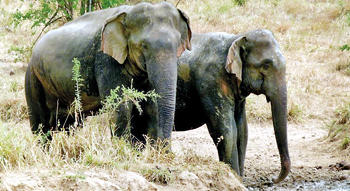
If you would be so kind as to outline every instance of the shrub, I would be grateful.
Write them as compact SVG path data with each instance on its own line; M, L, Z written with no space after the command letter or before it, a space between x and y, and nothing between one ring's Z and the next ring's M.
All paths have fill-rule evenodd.
M341 141L341 148L344 149L348 148L350 139L350 103L349 103L343 107L339 108L335 111L337 119L334 120L331 124L329 128L328 138L332 141L342 140Z

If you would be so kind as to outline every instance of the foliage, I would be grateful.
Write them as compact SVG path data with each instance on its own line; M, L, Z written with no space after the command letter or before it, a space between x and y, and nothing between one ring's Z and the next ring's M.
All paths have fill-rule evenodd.
M47 27L59 20L66 22L73 20L78 10L81 16L82 15L90 11L112 7L125 3L125 0L93 0L91 5L89 0L40 0L39 2L35 1L30 3L30 7L27 11L23 12L18 10L12 14L12 20L13 24L17 27L25 20L31 20L33 23L31 28L42 25L44 26L41 32L38 36L34 43L36 42Z
M0 120L0 132L1 130L0 138L0 169L5 170L16 166L20 166L24 163L29 163L29 164L41 159L40 156L34 156L33 153L41 153L41 149L39 145L37 145L38 141L38 138L31 135L29 131L23 131L23 127L19 125L13 126L6 123L2 123Z
M84 85L82 84L83 80L80 73L81 64L79 60L76 58L74 58L72 62L74 63L72 71L73 73L72 79L75 83L75 98L72 104L72 108L70 108L74 110L75 123L74 126L77 127L79 119L82 117L81 114L82 110L83 110L82 106L81 97L81 92L80 87L81 87Z
M147 101L148 98L150 98L154 101L160 96L156 94L154 90L151 91L146 93L141 92L135 89L131 86L130 88L125 88L123 85L120 89L120 87L118 87L110 91L110 95L106 97L106 98L103 102L102 101L103 107L100 111L102 113L112 113L116 112L121 104L126 104L130 101L134 104L140 113L141 115L142 111L141 107L139 103L139 102L143 101Z
M350 46L347 44L344 45L338 48L342 51L346 50L344 51L350 51Z
M169 168L162 168L158 166L157 166L154 168L142 170L141 174L143 174L146 178L147 179L151 181L156 183L167 184L172 182L173 181L173 177Z
M40 0L39 2L33 1L30 5L30 9L22 13L21 11L17 10L13 15L14 20L13 21L16 26L20 24L24 20L28 20L28 19L33 21L32 27L38 26L41 24L47 26L59 20L63 20L70 21L74 19L75 13L79 9L81 15L89 11L90 6L91 11L99 9L103 9L116 6L125 3L125 0L101 0L93 1L92 5L89 5L89 0Z
M9 52L15 52L13 53L17 56L16 57L14 61L15 62L21 62L28 63L30 59L32 52L33 44L29 44L31 45L25 45L21 46L17 45L12 45L8 51Z
M335 110L337 119L332 122L329 129L328 137L333 141L338 140L342 140L341 147L342 149L346 149L349 145L350 137L350 103L349 103L343 107L339 108L336 111Z
M240 6L246 5L244 4L249 0L234 0L234 3Z

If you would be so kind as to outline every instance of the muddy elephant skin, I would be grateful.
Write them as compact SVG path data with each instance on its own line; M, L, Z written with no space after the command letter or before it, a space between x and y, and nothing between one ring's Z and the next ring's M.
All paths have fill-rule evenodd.
M244 162L246 150L248 133L245 106L245 99L251 93L259 95L264 94L268 102L271 102L271 106L274 130L281 161L281 172L273 182L277 183L281 181L288 175L291 166L288 149L287 138L287 99L286 76L286 66L284 58L278 44L271 31L265 30L256 30L236 35L223 33L194 34L192 42L193 51L185 51L179 60L178 71L177 94L175 118L175 131L182 131L197 128L206 123L213 141L217 147L220 160L229 164L239 175L243 177Z
M141 3L134 6L124 6L88 13L65 25L49 32L40 39L35 47L26 73L25 84L26 99L29 109L31 127L33 132L37 132L41 126L44 133L57 128L62 128L74 123L74 118L69 116L68 111L75 96L75 89L72 75L73 59L77 58L81 63L81 73L83 80L82 93L82 101L83 113L87 115L101 108L101 100L108 96L111 89L121 86L130 87L133 79L133 87L140 91L147 91L153 89L161 96L156 103L149 102L152 111L148 112L151 122L148 127L156 138L170 138L174 122L177 75L177 60L184 50L191 48L191 32L188 18L183 12L167 2L162 2L157 4ZM130 117L132 107L120 106L116 120L118 129L111 133L119 135L123 133Z

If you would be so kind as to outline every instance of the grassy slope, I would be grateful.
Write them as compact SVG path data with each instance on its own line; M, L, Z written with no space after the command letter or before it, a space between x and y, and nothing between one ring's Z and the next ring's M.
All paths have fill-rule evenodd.
M350 43L350 2L342 0L317 1L295 0L272 0L268 1L250 0L242 7L234 5L231 0L216 1L182 0L178 6L190 16L192 32L209 32L222 31L232 33L238 33L257 28L266 28L274 32L287 61L287 75L289 95L289 110L291 123L311 123L323 128L333 120L338 118L334 111L338 108L347 106L350 101L350 78L346 73L350 60L350 52L341 51L337 48ZM141 173L152 181L160 177L159 182L177 177L168 174L166 167L183 170L196 171L203 169L213 169L214 176L223 172L229 172L226 166L214 161L189 154L186 158L170 155L164 155L149 148L146 152L141 154L145 158L135 157L141 153L131 149L125 142L113 143L109 141L108 137L100 134L106 131L100 129L99 122L91 122L89 126L74 137L69 138L64 135L59 135L49 152L43 152L40 145L35 142L41 137L33 137L29 131L22 129L28 129L27 112L24 95L24 66L10 64L19 56L12 52L8 53L8 48L27 46L34 40L36 36L31 36L31 32L38 32L40 28L30 29L30 23L25 23L20 29L13 29L10 24L9 13L19 7L19 1L4 1L6 8L0 8L0 68L0 94L0 119L1 137L1 157L0 166L2 170L36 166L52 168L69 166L74 168L99 167L107 168L112 172L114 168L132 170ZM265 121L270 118L270 109L263 96L250 96L248 100L248 114L250 122ZM13 67L16 75L8 76ZM155 168L156 164L162 168ZM19 8L26 9L25 5Z

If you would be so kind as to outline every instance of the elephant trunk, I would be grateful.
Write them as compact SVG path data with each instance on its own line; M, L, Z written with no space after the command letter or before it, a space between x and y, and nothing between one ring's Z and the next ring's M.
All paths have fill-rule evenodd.
M278 178L273 180L274 183L278 183L285 179L289 173L291 168L291 163L289 155L288 147L287 132L287 89L285 83L284 83L278 87L278 93L272 97L271 102L271 107L273 120L273 124L275 133L276 140L280 156L281 166L281 170L279 175Z
M158 54L155 63L151 64L147 68L148 75L150 82L156 93L161 97L157 99L156 116L157 114L157 127L155 127L157 132L156 137L163 139L171 139L171 134L174 123L175 107L176 94L177 72L177 58L175 54L171 56L164 56L165 54Z

